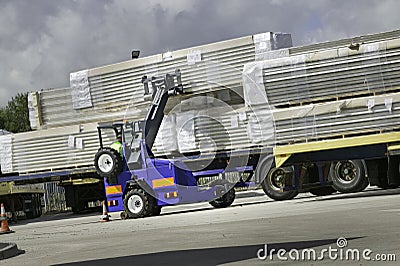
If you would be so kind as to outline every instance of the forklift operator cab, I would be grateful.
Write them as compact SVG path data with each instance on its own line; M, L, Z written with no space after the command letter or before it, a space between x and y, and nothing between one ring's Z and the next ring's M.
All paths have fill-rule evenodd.
M156 76L149 79L147 76L143 76L142 81L144 88L144 97L151 97L152 101L144 121L117 123L110 125L99 126L98 129L100 148L95 157L94 163L97 173L101 176L109 179L110 183L117 183L117 176L121 171L125 171L142 168L144 160L148 157L154 157L151 151L153 145L164 116L164 111L169 97L175 95L183 93L183 88L181 80L181 72L177 68L174 73L161 76ZM103 129L112 129L116 137L119 133L122 134L123 158L113 149L109 148L103 146L102 133Z
M143 121L137 121L135 122L116 123L109 125L104 125L98 126L98 132L100 144L99 150L95 157L95 162L94 162L96 170L101 176L107 178L107 182L110 184L114 184L118 183L117 177L120 172L132 169L142 168L141 145ZM121 153L112 147L104 147L103 138L104 131L109 131L110 129L114 132L115 136L112 137L116 138L120 134L122 137L122 153ZM125 164L127 169L123 169Z

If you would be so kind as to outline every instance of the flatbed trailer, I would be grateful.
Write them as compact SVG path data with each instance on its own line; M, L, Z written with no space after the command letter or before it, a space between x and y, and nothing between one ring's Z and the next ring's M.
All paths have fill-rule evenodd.
M350 137L345 137L340 139L326 140L312 142L278 146L274 148L274 156L276 168L292 167L293 171L293 178L292 185L284 188L287 189L301 189L301 178L299 168L306 163L313 163L318 165L319 170L318 174L320 182L324 182L323 172L321 166L325 163L333 164L343 162L353 162L361 160L363 169L359 169L359 171L366 174L369 185L377 186L385 189L398 187L400 184L400 174L399 170L400 154L400 132L386 132ZM351 169L353 164L349 167L343 166L341 171L345 176ZM330 168L334 172L335 168Z
M33 218L41 216L42 212L42 202L41 198L45 192L41 187L34 184L28 185L18 185L11 181L5 182L3 180L0 184L0 203L4 203L5 210L11 215L9 215L12 220L16 221L18 214L22 212L26 218Z
M0 202L4 204L6 210L14 220L18 216L24 216L27 218L32 218L39 217L42 213L42 209L44 200L43 197L46 192L43 188L42 184L46 182L58 182L58 186L65 188L66 207L70 207L73 212L80 212L88 209L91 207L97 207L101 208L101 201L105 199L103 180L97 176L94 167L84 167L80 168L60 171L42 172L18 175L18 172L0 176Z

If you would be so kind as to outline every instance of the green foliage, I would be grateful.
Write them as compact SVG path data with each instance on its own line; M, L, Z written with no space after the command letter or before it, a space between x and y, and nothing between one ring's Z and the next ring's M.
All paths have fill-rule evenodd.
M28 106L27 93L19 93L10 100L5 108L0 109L0 128L1 128L14 133L30 131L31 130L30 126Z
M3 115L4 111L3 109L0 109L0 129L5 129L5 128L4 113Z

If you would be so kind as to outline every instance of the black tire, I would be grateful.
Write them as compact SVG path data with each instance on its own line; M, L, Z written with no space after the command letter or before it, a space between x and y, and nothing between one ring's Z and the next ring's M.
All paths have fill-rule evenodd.
M293 170L289 167L281 168L277 168L273 167L268 173L266 177L261 184L263 190L266 194L269 197L273 199L278 201L285 200L289 200L295 198L298 194L298 190L281 191L282 184L281 184L284 173Z
M155 207L155 202L153 197L140 188L134 188L125 195L124 202L124 209L129 218L141 218L151 216Z
M359 187L359 191L363 191L364 189L368 187L369 183L369 181L367 177L368 176L365 176L364 183Z
M106 148L100 149L96 154L95 156L94 163L96 170L97 173L102 177L110 178L114 178L118 176L118 174L122 171L123 167L123 163L122 158L119 152L111 148Z
M120 218L123 220L128 219L129 218L126 212L124 211L123 210L120 214Z
M231 206L235 199L235 190L232 184L231 184L226 180L216 180L210 185L214 186L217 185L221 186L221 185L230 187L228 191L224 191L227 189L225 188L221 188L224 190L220 193L224 194L220 197L208 203L211 205L215 208L225 208Z
M330 195L336 192L336 190L332 187L320 187L318 188L314 188L310 190L310 193L316 196L325 196Z
M277 181L279 181L276 175L280 173L276 171L288 172L292 171L291 167L279 168L278 169L275 167L274 158L271 156L267 156L260 160L255 171L256 179L259 182L261 182L261 186L265 194L269 197L277 201L288 200L295 198L298 194L298 190L282 191L281 192L281 188Z
M348 160L344 161L339 161L331 164L329 175L333 183L333 188L340 192L344 193L348 193L359 192L365 189L368 185L368 180L365 173L365 168L362 160Z

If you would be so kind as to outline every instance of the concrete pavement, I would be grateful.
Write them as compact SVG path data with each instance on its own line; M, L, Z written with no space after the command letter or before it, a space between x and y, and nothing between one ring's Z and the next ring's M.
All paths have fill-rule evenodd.
M296 255L296 251L291 252L292 257L278 256L277 250L313 250L319 255L323 249L336 249L343 252L356 249L361 252L367 249L371 250L369 259L375 259L374 255L397 255L396 260L400 259L400 240L398 231L400 218L400 189L396 190L372 190L355 194L339 194L323 197L314 197L306 193L291 201L277 202L270 200L260 191L239 193L232 207L221 209L214 209L206 203L164 208L161 216L134 220L119 220L118 214L112 214L112 222L100 223L101 214L80 216L68 214L45 217L12 226L14 234L2 236L1 242L15 242L26 253L15 257L7 259L7 265L46 265L64 263L71 263L78 265L214 265L222 264L233 265L278 265L288 263L310 265L328 264L369 265L376 265L378 261L331 259L328 253L324 253L321 260L316 261L306 260L298 261L291 258ZM271 257L267 256L263 261L256 254L263 255L266 244L268 254L273 249ZM348 244L342 248L338 248L338 237ZM378 262L382 265L397 265L395 261Z

